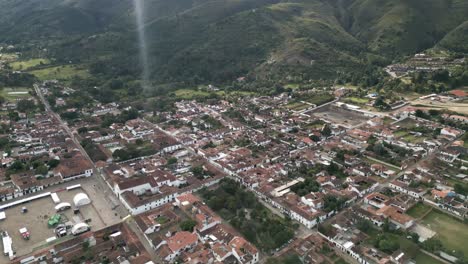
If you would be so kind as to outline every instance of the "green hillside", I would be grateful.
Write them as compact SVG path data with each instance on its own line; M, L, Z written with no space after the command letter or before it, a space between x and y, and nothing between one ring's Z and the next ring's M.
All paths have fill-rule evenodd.
M468 53L468 21L465 21L464 23L457 27L449 33L442 39L438 45L439 47L458 52Z
M298 81L313 79L333 79L341 73L361 72L373 65L384 65L396 59L434 47L463 52L467 52L468 1L461 0L244 0L144 0L145 10L145 28L148 40L152 78L155 84L178 83L194 84L210 82L229 83L240 76L251 76L255 79L283 81L287 78ZM90 66L92 75L113 78L121 76L139 78L138 46L136 40L133 0L22 0L5 0L0 2L0 42L15 43L38 42L49 49L54 61L72 61Z

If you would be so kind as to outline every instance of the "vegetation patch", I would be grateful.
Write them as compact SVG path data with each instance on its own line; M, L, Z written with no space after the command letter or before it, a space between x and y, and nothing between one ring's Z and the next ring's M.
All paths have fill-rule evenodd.
M201 189L200 193L201 197L205 200L208 206L218 213L221 217L227 221L241 233L248 240L254 244L260 249L266 252L271 252L285 244L294 237L294 232L297 227L290 219L284 219L274 214L259 202L253 193L246 190L233 180L228 179L224 179L216 190Z
M69 80L74 77L78 77L85 78L89 77L90 75L87 69L80 65L63 65L61 66L57 66L40 69L29 72L34 75L41 80L49 80L53 79L62 80Z
M210 92L201 90L189 89L180 89L175 91L175 95L177 99L184 100L200 100L213 98L218 98L218 96L224 95L224 91Z
M468 226L461 221L438 210L433 210L423 218L422 223L437 233L436 238L441 241L443 246L448 250L447 254L452 254L453 249L462 253L466 256L468 256L468 247L465 245L468 240Z
M16 101L20 99L25 99L31 97L30 93L30 89L29 89L25 87L10 87L6 88L0 89L0 97L7 101L12 102Z
M50 60L42 58L38 58L34 59L24 60L17 61L10 63L10 67L11 66L13 70L27 70L34 67L39 66L46 65L50 63Z
M417 219L423 217L430 209L431 211L431 207L422 203L419 202L409 209L406 213L412 217Z

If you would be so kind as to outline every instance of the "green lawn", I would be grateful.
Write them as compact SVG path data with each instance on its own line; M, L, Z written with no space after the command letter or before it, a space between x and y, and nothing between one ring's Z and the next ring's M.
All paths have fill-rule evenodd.
M30 89L29 89L25 87L7 87L9 88L4 88L0 90L0 95L8 101L12 102L17 100L18 99L25 99L31 97L31 96L29 93Z
M345 98L344 101L351 104L365 105L366 104L369 102L369 99L367 98L351 97L347 97L349 98Z
M80 77L85 78L89 76L88 70L84 68L79 65L64 65L62 66L57 66L31 71L30 73L34 75L38 78L42 80L58 79L59 80L68 80L76 76Z
M417 264L442 264L444 263L440 261L420 251L419 252L413 259L416 261Z
M23 60L10 63L10 65L13 69L14 70L26 70L28 69L42 64L45 65L50 63L50 60L41 58L37 58L35 59Z
M319 106L326 103L334 100L335 99L332 95L328 94L319 94L309 99L303 101L307 101L308 102L316 105Z
M224 92L222 91L212 92L212 93L205 91L190 89L180 89L175 91L175 94L178 99L189 100L200 99L209 97L213 93L220 95L224 95Z
M338 260L333 263L338 264L347 264L349 263L344 260L345 259L339 258Z
M431 207L422 203L417 203L406 212L406 213L414 218L419 218L421 217L431 209Z
M441 241L445 248L449 250L457 250L463 252L464 256L468 256L468 247L466 244L468 240L468 225L455 218L448 215L438 210L433 210L425 217L424 217L421 223L428 227L437 233L436 237ZM452 252L446 252L450 254Z
M298 84L294 83L290 83L288 84L287 84L283 87L285 88L289 88L295 90L293 89L297 89L301 86Z
M404 130L400 130L395 132L394 133L395 136L400 138L407 142L414 143L419 143L424 141L424 140L428 138L424 136L416 136L409 133L408 131Z
M311 105L305 104L301 102L294 102L287 104L286 107L287 108L294 111L300 111L305 109L309 107L311 107Z

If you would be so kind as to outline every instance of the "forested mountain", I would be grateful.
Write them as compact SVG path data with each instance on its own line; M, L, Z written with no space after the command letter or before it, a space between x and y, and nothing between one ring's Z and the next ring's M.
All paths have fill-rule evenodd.
M311 79L331 79L344 72L362 72L370 66L385 65L396 59L434 47L448 49L458 52L468 52L468 1L463 0L234 0L143 0L145 8L145 28L149 49L152 78L155 83L168 83L183 82L193 84L210 81L219 82L231 82L239 76L253 76L258 79L269 79L282 80L286 78L301 81ZM107 76L118 75L137 76L139 70L137 41L132 0L2 0L0 4L0 41L47 47L57 60L89 63L99 73Z

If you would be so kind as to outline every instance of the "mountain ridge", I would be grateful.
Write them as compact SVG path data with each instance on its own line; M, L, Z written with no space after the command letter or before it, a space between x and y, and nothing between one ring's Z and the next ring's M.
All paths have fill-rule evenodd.
M461 0L299 0L293 1L273 0L175 0L170 2L161 0L145 0L145 26L148 42L153 82L158 83L185 82L194 84L207 81L230 82L241 76L249 75L271 80L295 79L301 81L309 79L333 79L342 72L359 72L371 65L384 65L402 57L436 47L461 52L467 52L466 35L468 24L468 2ZM98 60L113 67L124 67L120 72L137 75L138 69L138 59L132 0L113 0L89 1L27 0L20 2L6 0L0 4L0 22L5 25L0 27L0 41L7 42L41 40L55 50L54 55L63 60L83 61L82 53L87 63L93 63ZM124 56L130 65L122 65L123 59L117 56ZM119 50L119 54L112 54L113 49ZM77 51L66 51L71 47ZM11 15L12 9L17 15Z

